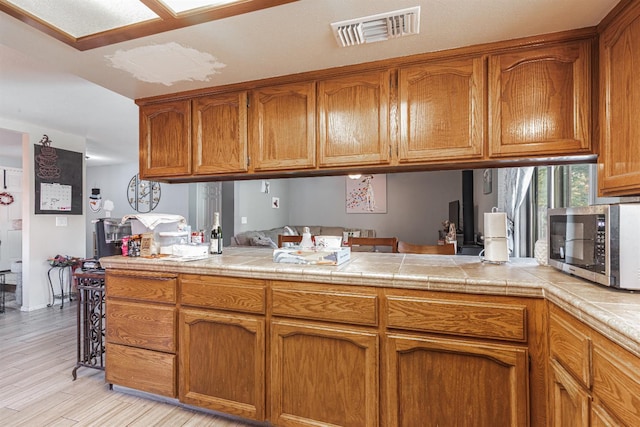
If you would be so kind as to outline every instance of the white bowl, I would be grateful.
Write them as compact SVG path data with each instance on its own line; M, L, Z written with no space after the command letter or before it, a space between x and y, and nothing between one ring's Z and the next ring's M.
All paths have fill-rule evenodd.
M340 249L342 242L342 236L319 235L315 237L315 243L316 247L319 247L329 249Z

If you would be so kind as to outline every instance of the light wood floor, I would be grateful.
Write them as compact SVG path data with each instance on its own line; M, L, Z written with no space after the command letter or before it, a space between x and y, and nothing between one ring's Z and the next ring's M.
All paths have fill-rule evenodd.
M199 426L242 427L250 425L234 419L227 419L177 406L170 403L154 400L121 390L110 390L104 380L104 371L83 367L77 370L77 380L72 381L72 371L76 363L76 318L77 302L67 303L61 311L58 301L54 307L28 312L20 312L9 293L5 312L0 314L0 426L135 426L139 427L158 426Z

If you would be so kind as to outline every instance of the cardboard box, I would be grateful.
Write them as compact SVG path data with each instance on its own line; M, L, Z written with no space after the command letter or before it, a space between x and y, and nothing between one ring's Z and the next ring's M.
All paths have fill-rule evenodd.
M334 249L323 248L311 249L302 249L295 247L282 248L274 249L273 256L273 261L277 263L309 264L326 265L339 265L349 260L350 256L351 248L347 247L342 247Z

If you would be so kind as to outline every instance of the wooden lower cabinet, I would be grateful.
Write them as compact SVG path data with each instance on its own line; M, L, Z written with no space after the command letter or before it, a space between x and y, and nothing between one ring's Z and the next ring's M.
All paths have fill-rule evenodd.
M528 350L523 347L435 337L394 334L386 336L386 408L388 419L386 425L411 427L444 426L529 426L529 409Z
M106 274L106 353L105 380L109 383L173 398L177 397L176 320L176 274L109 270Z
M106 367L105 378L108 383L169 397L177 397L176 378L176 355L117 344L106 343Z
M552 382L550 391L552 402L551 425L555 427L567 427L571 426L580 427L589 427L589 413L591 397L589 391L577 381L555 360L551 360L551 376Z
M591 415L591 427L619 427L624 425L617 421L609 414L605 408L601 406L598 402L593 402L592 406Z
M179 397L181 402L256 420L265 420L265 321L263 317L236 313L225 313L208 310L182 309L179 317L180 359L179 376L180 380Z
M378 426L378 373L379 341L377 332L303 322L273 320L271 326L271 421L277 426Z
M593 398L608 416L611 420L620 420L618 425L633 426L640 426L640 364L637 358L615 344L599 337L593 347Z

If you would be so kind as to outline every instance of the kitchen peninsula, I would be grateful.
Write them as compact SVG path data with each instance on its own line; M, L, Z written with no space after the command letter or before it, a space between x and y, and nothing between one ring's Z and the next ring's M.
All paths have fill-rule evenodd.
M109 257L100 259L107 272L107 348L106 379L109 383L178 399L182 403L277 425L421 425L425 422L464 425L547 425L548 420L577 419L623 422L631 426L640 424L640 407L633 402L640 393L640 295L604 288L538 265L532 259L515 259L504 265L482 264L478 257L371 253L353 253L350 261L338 267L273 263L270 249L228 248L222 256L182 263L156 259Z

